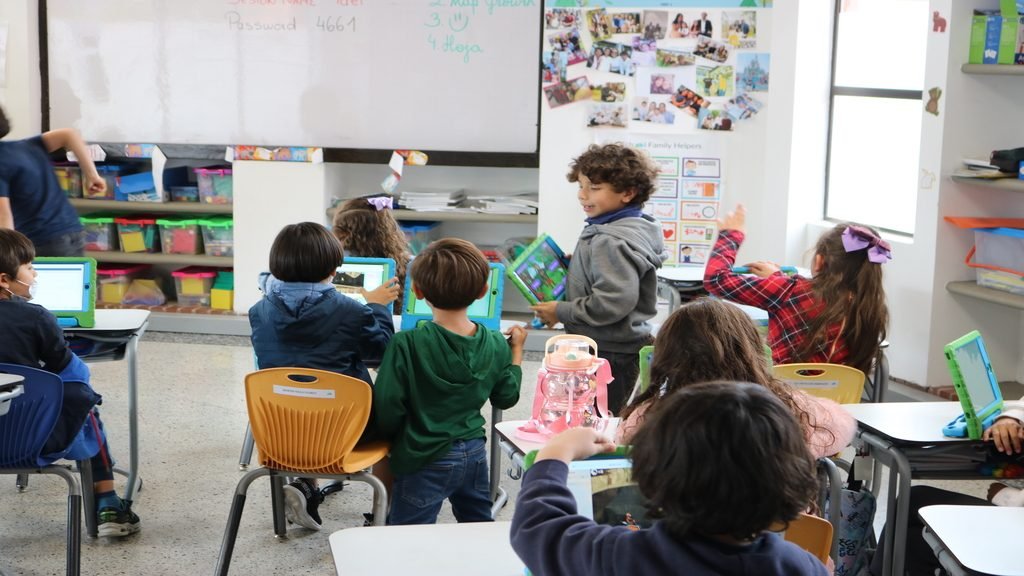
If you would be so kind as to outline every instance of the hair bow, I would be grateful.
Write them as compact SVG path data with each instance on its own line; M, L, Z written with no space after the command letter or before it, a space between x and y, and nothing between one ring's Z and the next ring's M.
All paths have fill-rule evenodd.
M851 225L846 228L842 234L843 245L846 252L852 252L867 248L867 256L869 261L878 264L883 264L892 260L891 248L889 243L883 240L871 230L862 226Z
M389 196L379 196L375 197L367 198L367 202L371 205L374 206L377 211L380 211L386 209L393 209L393 198Z

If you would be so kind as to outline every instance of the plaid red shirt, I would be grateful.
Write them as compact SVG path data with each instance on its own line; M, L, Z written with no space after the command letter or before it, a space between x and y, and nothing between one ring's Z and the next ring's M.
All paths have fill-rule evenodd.
M711 294L723 299L763 309L769 313L769 325L768 343L772 351L772 357L775 364L806 362L843 364L849 355L846 345L839 337L842 325L829 327L828 337L809 358L798 358L797 352L809 330L809 322L819 313L820 308L812 293L810 279L799 275L789 276L778 272L766 278L733 273L731 269L735 261L737 252L744 239L744 234L736 230L722 230L709 257L704 278L704 287Z

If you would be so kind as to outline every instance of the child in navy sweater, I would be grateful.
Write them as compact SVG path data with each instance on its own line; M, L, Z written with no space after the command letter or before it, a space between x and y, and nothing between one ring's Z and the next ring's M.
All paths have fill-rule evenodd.
M535 576L574 574L629 575L641 574L734 575L824 576L829 572L814 556L767 529L775 524L789 522L808 506L816 491L815 462L806 447L800 426L786 405L765 388L756 384L719 382L684 388L670 394L636 432L632 451L633 477L648 502L649 517L659 518L651 528L635 531L619 526L600 525L578 514L574 497L567 487L568 462L612 450L615 445L590 428L574 428L554 438L539 452L534 465L526 472L512 521L511 546Z

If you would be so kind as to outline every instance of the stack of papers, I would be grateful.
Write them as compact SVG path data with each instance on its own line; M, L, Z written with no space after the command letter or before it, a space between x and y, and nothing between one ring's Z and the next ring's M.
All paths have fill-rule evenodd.
M964 167L953 171L954 176L969 178L990 179L1007 178L1014 177L1014 174L1002 172L995 166L988 163L988 161L976 159L963 158Z
M398 198L399 203L404 209L419 211L458 211L458 205L465 197L464 191L460 189L420 189L401 192Z
M466 206L477 212L493 214L536 214L538 206L538 194L534 192L524 192L522 193L503 193L499 195L480 193L474 193L466 196Z

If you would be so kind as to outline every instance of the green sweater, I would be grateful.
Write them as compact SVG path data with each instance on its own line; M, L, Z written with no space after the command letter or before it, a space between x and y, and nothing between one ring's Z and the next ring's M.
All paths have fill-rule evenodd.
M481 409L488 398L494 407L507 410L518 402L522 373L520 366L511 364L511 349L501 334L477 324L476 334L469 337L457 335L431 322L425 322L414 330L395 333L385 353L375 380L373 393L375 428L382 437L391 440L391 468L396 475L410 474L449 452L452 441L486 437Z

